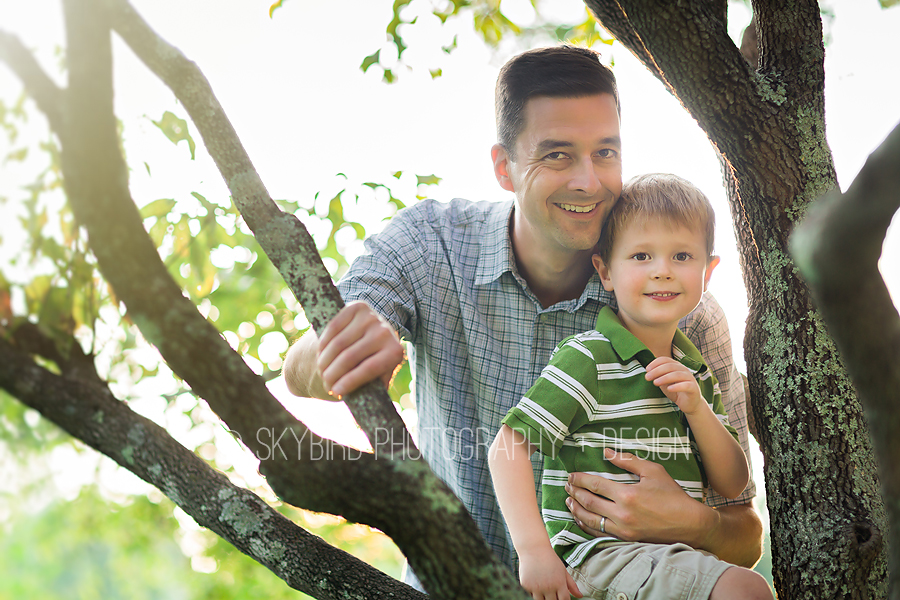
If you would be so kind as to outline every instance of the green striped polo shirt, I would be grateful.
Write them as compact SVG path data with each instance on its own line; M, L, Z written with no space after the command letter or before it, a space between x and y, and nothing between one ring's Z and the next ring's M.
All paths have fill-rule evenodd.
M612 536L594 538L579 528L565 504L567 496L564 486L569 472L589 472L617 482L635 483L638 476L618 468L603 457L604 448L628 452L661 464L686 493L699 501L704 500L706 480L686 418L674 402L670 401L657 386L645 379L645 367L655 358L651 351L622 325L614 311L606 305L599 313L595 330L568 337L559 343L537 381L502 422L523 435L544 454L542 481L542 515L555 551L571 567L579 566L594 550L621 541ZM672 355L694 373L704 397L731 434L737 439L737 433L728 423L716 380L696 348L678 329L673 340Z

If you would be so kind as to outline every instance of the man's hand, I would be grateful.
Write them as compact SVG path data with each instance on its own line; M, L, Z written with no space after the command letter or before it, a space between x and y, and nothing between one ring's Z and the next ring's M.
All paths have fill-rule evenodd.
M688 496L659 464L636 457L628 453L615 453L607 448L604 455L612 463L639 476L640 482L633 484L615 482L602 477L583 473L570 473L566 489L570 496L567 505L581 528L590 535L601 536L601 517L607 517L603 524L605 532L625 541L637 541L651 543L685 543L696 548L701 547L707 533L715 524L715 511Z
M677 405L681 411L687 415L691 415L708 405L702 395L698 384L693 374L686 366L670 357L658 357L648 364L646 371L646 379L661 389L665 395Z
M291 347L285 361L284 374L289 390L297 396L311 396L333 400L356 389L373 380L380 379L387 385L395 370L404 358L403 349L397 334L389 323L364 302L353 302L345 306L324 329L318 339L311 330Z
M388 322L364 302L354 302L345 306L329 323L319 337L317 366L325 389L335 396L342 396L375 379L381 379L387 386L395 370L404 358L403 349L396 332Z
M582 595L574 580L568 572L562 562L549 545L531 552L519 553L519 561L520 583L532 596L534 600L570 600L571 595L581 599Z

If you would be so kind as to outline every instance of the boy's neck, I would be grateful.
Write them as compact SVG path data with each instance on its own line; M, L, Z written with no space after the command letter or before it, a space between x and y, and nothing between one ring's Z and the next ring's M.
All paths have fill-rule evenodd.
M660 326L643 326L633 323L627 322L619 316L619 320L625 328L648 348L653 353L655 357L672 357L672 346L677 328L677 323L675 324Z

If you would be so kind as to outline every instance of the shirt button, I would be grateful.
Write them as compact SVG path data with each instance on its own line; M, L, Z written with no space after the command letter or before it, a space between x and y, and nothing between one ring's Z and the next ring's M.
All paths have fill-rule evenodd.
M628 600L628 598L626 594L621 592L616 595L616 600Z

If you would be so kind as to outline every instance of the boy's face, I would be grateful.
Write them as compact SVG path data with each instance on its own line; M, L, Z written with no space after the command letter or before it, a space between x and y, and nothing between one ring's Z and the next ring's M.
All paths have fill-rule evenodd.
M638 222L627 225L616 234L608 266L604 264L598 255L593 255L593 262L606 290L615 292L619 310L619 318L630 331L677 326L678 321L692 311L698 304L711 276L712 271L719 261L718 256L708 260L705 234L678 224L672 224L653 219L643 223Z

